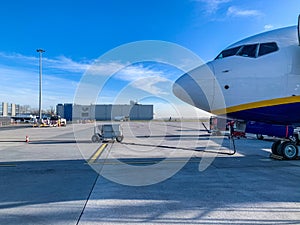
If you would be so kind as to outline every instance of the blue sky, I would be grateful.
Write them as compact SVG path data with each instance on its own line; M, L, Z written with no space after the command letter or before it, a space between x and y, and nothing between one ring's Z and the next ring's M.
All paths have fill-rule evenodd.
M225 47L245 37L268 30L291 25L296 25L298 15L300 11L300 0L186 0L118 1L114 0L106 1L95 0L75 1L52 0L38 1L33 0L21 1L12 0L0 2L0 27L1 31L0 40L0 101L9 102L25 105L38 106L38 55L35 49L40 48L47 50L43 55L43 108L46 109L59 103L72 102L79 82L85 72L97 58L114 48L132 42L146 40L160 40L174 43L188 49L205 61L211 60ZM130 99L150 103L154 98L163 99L160 104L167 99L176 105L183 104L165 96L171 95L170 88L172 82L180 76L180 71L162 64L140 63L125 68L118 74L114 74L106 88L106 96L114 95L123 88L129 86L126 96L119 101L127 104ZM137 90L149 93L153 96L143 100L139 99ZM99 99L99 103L113 103L113 98ZM108 69L115 64L122 67L116 62L112 62L108 65L103 65L102 70ZM173 114L166 110L159 113Z

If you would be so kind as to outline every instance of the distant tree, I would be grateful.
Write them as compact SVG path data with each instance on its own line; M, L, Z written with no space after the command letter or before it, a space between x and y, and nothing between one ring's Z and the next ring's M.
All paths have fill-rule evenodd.
M52 106L50 106L50 108L46 110L45 109L45 114L47 114L54 115L55 113L55 108Z
M32 110L30 105L20 105L19 108L19 112L20 114L31 113L31 109Z

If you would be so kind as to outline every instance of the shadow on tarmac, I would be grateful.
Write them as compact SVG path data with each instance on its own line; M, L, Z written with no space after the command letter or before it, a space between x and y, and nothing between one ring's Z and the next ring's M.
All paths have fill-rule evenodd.
M85 160L58 160L56 161L38 161L10 162L0 163L0 172L1 176L0 193L4 193L0 195L0 209L35 204L54 202L69 201L86 199L87 195L91 189L89 188L96 178L97 174L89 165L87 165ZM14 167L10 166L4 166L7 165L14 165Z
M65 223L72 221L75 225L98 176L98 174L87 164L85 160L58 160L56 161L40 161L0 162L0 175L1 179L0 188L0 224L46 224L56 224L56 222ZM55 207L50 205L57 203L64 205ZM68 205L70 201L73 201L72 205ZM31 211L32 208L37 210Z
M132 187L118 184L101 177L99 177L92 199L100 201L93 214L89 215L89 220L98 223L131 224L135 222L146 224L158 221L157 224L226 224L234 223L243 224L255 223L266 224L300 224L300 209L299 205L300 201L299 182L300 167L291 164L285 161L270 160L266 157L259 155L247 155L245 156L217 157L205 171L199 173L198 166L201 158L192 158L178 173L162 182L149 186ZM0 186L0 224L16 224L19 220L26 224L46 224L67 223L78 219L93 188L98 175L84 160L56 160L54 161L33 161L9 162L1 163L0 170L1 181ZM231 213L239 215L255 213L266 216L248 219L236 217L227 220L225 215ZM26 211L26 207L33 208L50 207L39 213L32 211ZM174 216L183 212L192 213L188 217L186 213L181 217ZM51 206L56 203L62 204L62 209ZM71 206L63 206L69 202L73 202ZM274 215L282 214L282 220ZM133 163L138 159L127 161ZM14 164L16 166L4 166L6 165ZM21 208L21 211L13 212ZM219 213L219 217L213 213ZM122 171L126 176L126 171Z
M201 135L137 135L134 137L139 138L163 138L169 140L169 138L176 138L172 140L184 140L186 138L193 138L194 141L196 139L194 138L199 138L199 140L208 140L211 135L209 134L205 134Z
M298 216L300 212L299 174L300 168L292 165L287 162L272 160L267 161L264 157L254 155L242 157L217 157L206 171L199 172L198 167L201 158L193 158L176 174L163 182L148 186L140 186L136 187L120 185L103 178L98 180L95 192L92 196L92 200L98 201L96 205L92 205L87 214L87 220L98 223L127 224L137 223L146 224L250 224L299 224L300 220ZM135 158L121 161L131 165L138 164L151 165L151 158L149 163L142 159ZM117 172L126 174L121 167ZM137 174L140 171L137 166ZM174 159L174 163L179 159Z
M47 144L45 145L54 144L67 144L84 143L92 143L92 141L90 140L38 140L36 141L30 141L29 144L39 144L43 145Z

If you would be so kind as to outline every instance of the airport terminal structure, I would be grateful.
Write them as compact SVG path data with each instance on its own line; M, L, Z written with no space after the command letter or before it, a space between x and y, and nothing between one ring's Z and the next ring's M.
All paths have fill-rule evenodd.
M68 121L77 120L96 120L100 121L117 120L153 120L153 105L146 105L138 104L134 102L130 102L130 104L111 104L81 105L68 103L62 104L58 104L56 107L57 116L58 115L64 118Z
M61 117L66 119L67 121L78 120L96 120L100 121L117 120L152 120L154 116L153 109L153 105L144 105L131 101L130 104L101 104L81 105L69 103L57 104L56 109L56 114ZM0 119L2 124L10 124L12 118L20 117L21 121L25 121L25 117L30 119L34 113L24 113L21 106L13 103L1 102L0 105Z
M0 102L0 127L4 125L9 125L11 122L11 117L12 117L19 113L19 105L13 104L15 103Z
M19 105L17 105L13 103L2 102L1 104L0 102L0 117L7 117L14 116L19 113Z

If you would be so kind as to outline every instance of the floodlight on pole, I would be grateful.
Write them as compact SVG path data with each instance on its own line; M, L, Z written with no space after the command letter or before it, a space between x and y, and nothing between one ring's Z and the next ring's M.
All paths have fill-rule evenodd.
M46 51L42 49L38 49L35 51L39 52L39 123L43 122L42 121L42 53Z

